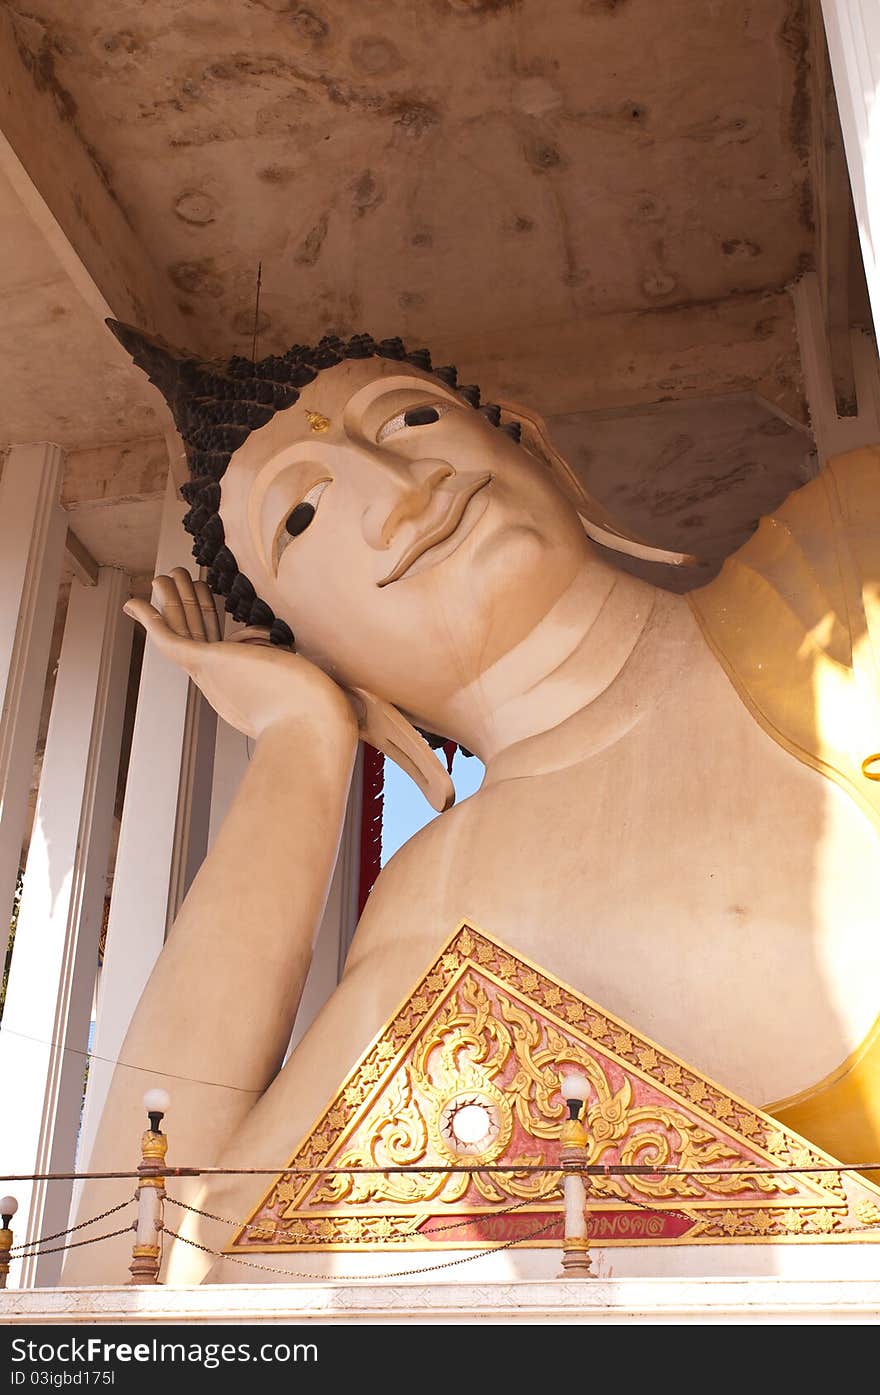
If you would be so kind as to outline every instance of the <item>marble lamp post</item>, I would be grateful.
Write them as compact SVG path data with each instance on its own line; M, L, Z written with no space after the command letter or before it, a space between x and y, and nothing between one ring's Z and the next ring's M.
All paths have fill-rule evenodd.
M564 1231L562 1269L560 1277L591 1277L592 1269L589 1254L588 1224L586 1213L586 1188L581 1170L587 1163L587 1135L582 1120L590 1087L586 1076L579 1072L569 1072L562 1078L562 1093L570 1115L562 1126L560 1158L564 1171Z

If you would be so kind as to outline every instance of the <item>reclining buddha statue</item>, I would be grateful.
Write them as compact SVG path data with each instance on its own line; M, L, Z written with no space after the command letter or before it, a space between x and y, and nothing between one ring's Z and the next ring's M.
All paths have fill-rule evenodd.
M90 1167L125 1166L141 1126L143 1089L166 1081L174 1099L174 1155L230 1166L275 1166L303 1133L462 919L483 929L742 1097L775 1113L838 1157L880 1155L880 448L840 457L783 503L707 584L683 596L614 565L617 553L683 566L689 562L630 535L579 483L531 412L480 402L478 390L396 340L331 338L260 361L203 362L118 324L115 333L166 396L186 448L193 480L184 489L202 582L180 569L155 581L154 600L126 606L166 657L182 667L221 716L253 741L253 756L227 817L184 902L128 1031ZM301 1043L284 1060L338 848L359 738L396 759L442 813L390 859L367 899L341 981ZM447 773L420 732L436 733L478 755L486 767L481 789L456 809ZM226 1179L208 1209L244 1216L260 1187L250 1178ZM245 628L223 640L214 596ZM69 1274L94 1279L86 1249Z

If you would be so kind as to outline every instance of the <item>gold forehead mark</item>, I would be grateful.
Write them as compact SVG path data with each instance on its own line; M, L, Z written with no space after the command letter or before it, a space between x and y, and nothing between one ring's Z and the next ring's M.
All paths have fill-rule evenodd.
M311 432L322 433L328 430L330 424L330 420L319 413L306 411L306 415Z

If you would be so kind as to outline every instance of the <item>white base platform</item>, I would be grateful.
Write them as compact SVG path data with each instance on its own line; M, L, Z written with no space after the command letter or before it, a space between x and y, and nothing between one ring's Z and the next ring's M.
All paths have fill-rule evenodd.
M309 1284L206 1285L191 1287L120 1287L12 1290L0 1294L1 1324L183 1323L187 1324L318 1323L633 1323L876 1323L880 1318L880 1281L861 1278L714 1277L701 1279L647 1278L515 1281L480 1284L455 1282L379 1284L352 1280Z

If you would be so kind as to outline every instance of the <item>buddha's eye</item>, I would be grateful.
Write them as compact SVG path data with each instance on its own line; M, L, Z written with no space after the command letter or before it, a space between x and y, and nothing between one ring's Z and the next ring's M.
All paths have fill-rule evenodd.
M377 434L377 444L381 443L390 436L406 428L426 426L436 422L453 408L453 404L440 401L429 404L416 405L397 414L382 425Z
M293 511L287 519L285 525L286 531L292 536L298 536L308 527L316 512L314 503L302 501Z
M428 424L439 420L439 413L435 407L427 406L410 409L403 414L405 426L415 426Z
M277 542L276 567L286 546L308 528L315 516L320 498L330 481L324 480L313 486L287 517Z

